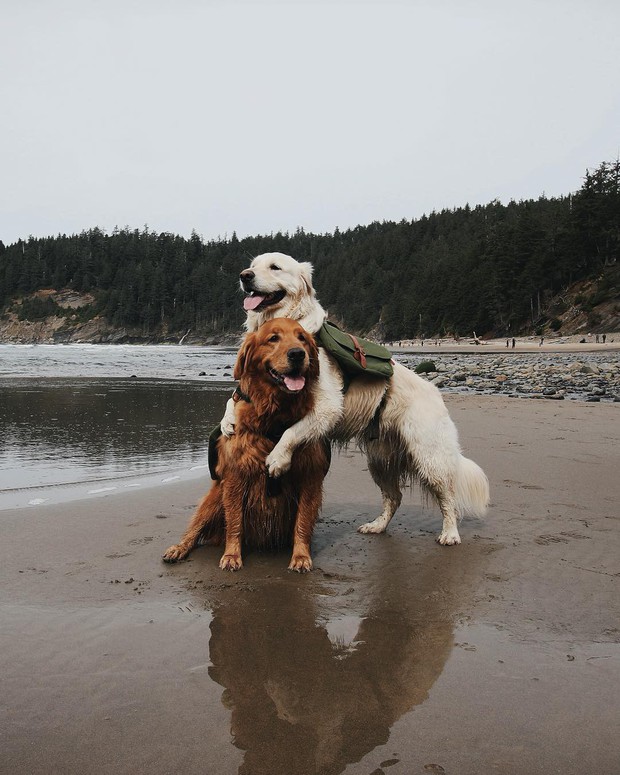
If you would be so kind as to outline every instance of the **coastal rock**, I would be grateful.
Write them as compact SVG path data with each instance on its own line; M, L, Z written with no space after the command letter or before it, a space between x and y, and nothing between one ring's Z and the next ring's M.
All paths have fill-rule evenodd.
M434 356L438 375L431 380L444 391L473 392L503 392L507 395L532 397L536 395L554 400L565 398L585 400L587 396L597 397L604 401L613 401L615 395L620 394L620 357L609 353L589 354L587 360L582 357L575 362L575 353L553 353L543 351L534 353L492 355L481 353L448 353ZM439 374L445 378L444 382L439 382Z

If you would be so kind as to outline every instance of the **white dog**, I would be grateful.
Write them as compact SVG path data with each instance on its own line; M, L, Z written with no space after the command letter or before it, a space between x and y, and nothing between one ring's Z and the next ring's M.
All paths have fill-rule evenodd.
M461 543L456 521L465 513L482 517L489 502L489 484L486 476L478 465L461 454L457 432L437 388L400 364L394 364L394 375L388 380L363 375L354 379L344 395L342 373L333 358L320 348L320 374L313 411L286 431L266 461L270 475L277 477L289 469L293 452L300 444L325 437L344 442L356 437L367 454L369 470L383 497L383 512L375 520L360 527L362 533L383 533L402 500L401 486L408 481L416 480L436 498L443 516L442 531L437 540L442 546ZM299 262L283 253L267 253L256 257L240 277L241 286L246 295L243 305L247 313L246 329L254 332L264 322L275 317L288 317L298 320L303 327L315 334L328 316L317 300L312 283L312 264ZM234 434L234 402L229 400L221 425L224 435ZM368 428L379 409L379 433L368 433Z

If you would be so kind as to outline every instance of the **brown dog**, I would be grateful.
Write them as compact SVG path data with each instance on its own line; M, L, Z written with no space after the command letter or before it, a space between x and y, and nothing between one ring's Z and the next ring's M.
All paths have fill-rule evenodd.
M310 541L322 500L322 485L329 466L328 451L322 441L312 442L294 451L291 470L278 480L276 490L273 481L268 479L265 460L285 430L305 416L313 407L312 387L319 378L318 353L312 336L294 320L279 318L265 324L245 338L235 366L234 377L240 382L236 394L236 432L231 438L219 438L217 473L219 478L201 502L179 544L170 547L163 556L164 561L173 562L185 558L198 543L220 543L225 535L225 550L220 562L220 568L233 571L242 568L241 543L258 548L274 548L293 543L293 552L289 569L301 572L311 570Z

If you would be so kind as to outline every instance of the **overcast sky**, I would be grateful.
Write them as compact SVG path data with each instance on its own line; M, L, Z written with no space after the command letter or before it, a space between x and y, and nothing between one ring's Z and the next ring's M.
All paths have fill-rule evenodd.
M0 0L0 239L7 244L21 237L77 232L97 225L110 231L116 225L190 234L192 229L207 238L296 229L324 232L385 219L416 218L434 209L567 193L579 189L585 169L616 158L620 151L620 2L616 0L454 0L417 1L361 0L242 2L235 0Z

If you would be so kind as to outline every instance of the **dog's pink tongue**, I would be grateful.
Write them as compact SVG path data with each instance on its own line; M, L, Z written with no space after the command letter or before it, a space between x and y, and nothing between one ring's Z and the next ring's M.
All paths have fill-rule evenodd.
M250 296L245 296L243 304L245 310L249 311L253 310L259 306L265 298L265 296L257 295Z
M284 383L289 391L296 392L300 391L304 387L305 383L305 377L301 376L295 377L286 375L283 379Z

